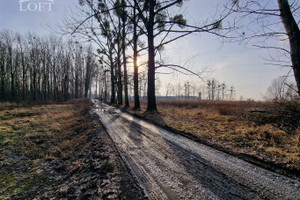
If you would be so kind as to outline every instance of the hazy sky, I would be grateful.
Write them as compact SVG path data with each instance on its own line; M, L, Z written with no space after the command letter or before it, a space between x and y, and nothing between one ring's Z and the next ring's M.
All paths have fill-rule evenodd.
M165 47L164 55L168 63L183 64L190 60L189 64L192 69L200 71L204 67L209 66L212 72L204 75L207 77L213 77L220 81L230 85L234 85L237 93L236 97L238 100L240 96L247 98L261 99L271 81L281 75L285 75L289 69L280 67L265 65L266 61L262 58L268 58L268 52L265 50L252 48L250 43L247 46L236 43L223 42L217 37L204 33L190 36L175 42ZM45 6L43 11L39 12L35 11L20 11L20 9L26 10L27 6L20 7L19 0L0 0L0 30L9 29L22 33L33 32L44 35L50 33L48 26L55 27L60 21L64 19L65 14L78 5L78 0L55 0L50 12ZM216 14L217 4L224 0L190 0L184 8L183 12L190 23L199 23L208 17ZM183 83L186 81L196 85L205 84L199 79L192 76L185 76L177 74L171 75L159 75L163 85L160 94L165 94L165 86L169 83L175 84L179 82ZM34 10L36 8L30 7Z

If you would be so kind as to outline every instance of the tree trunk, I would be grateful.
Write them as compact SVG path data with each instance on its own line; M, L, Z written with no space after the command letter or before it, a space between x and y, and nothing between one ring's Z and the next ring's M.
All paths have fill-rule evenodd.
M124 19L123 24L123 35L122 33L123 37L123 58L124 74L124 85L125 101L125 106L126 108L129 107L128 90L128 78L127 73L126 56L126 51L125 53L126 47L126 26L125 28L126 23Z
M54 59L53 68L53 89L54 87L53 96L54 100L57 100L58 98L58 90L57 83L57 79L56 68L55 61Z
M47 76L46 63L46 59L47 58L43 57L43 71L42 86L42 91L43 89L42 93L43 99L45 102L47 99Z
M138 71L137 58L138 54L137 49L137 38L138 40L137 32L136 9L135 7L134 10L134 17L133 15L134 21L133 39L133 43L134 47L133 49L134 67L134 109L136 110L140 110L139 90L139 82Z
M290 44L290 49L292 65L297 86L298 90L298 94L300 97L300 31L297 22L296 22L290 9L290 4L289 6L288 0L278 0L278 4L279 6L281 19L289 38Z
M98 73L97 71L95 83L96 84L95 87L95 97L97 100L98 96Z
M4 66L5 68L4 53L2 58L1 56L1 64L0 62L1 66L1 98L0 98L1 100L5 100L5 73Z
M76 99L79 98L79 74L78 69L76 69L75 76L75 97Z
M107 78L106 80L107 76L105 71L104 73L104 79L105 77L104 82L104 88L105 86L104 94L104 101L106 104L107 100Z
M64 101L67 101L69 98L69 59L67 56L66 60L67 59L64 63L65 67L64 65L64 77L63 81L64 79L63 85L64 91L63 96L64 94ZM89 64L87 64L87 67L89 67ZM85 89L88 91L88 90L86 87ZM84 97L87 98L87 97L88 96ZM86 94L87 96L87 93Z
M118 77L118 83L117 81L118 89L117 94L118 98L117 96L118 100L118 105L122 105L123 104L122 91L122 80L121 65L121 51L120 44L118 44L118 50L117 59L118 75L117 73Z
M87 98L88 98L88 92L90 88L91 71L92 68L91 63L92 65L91 60L90 51L88 54L86 66L86 72L85 76L86 74L85 81L85 90L84 97Z
M150 5L149 12L150 10L149 20L147 25L148 37L148 102L147 111L155 111L157 110L155 92L155 57L154 38L154 29L153 31L154 25L154 10L155 4L154 0L150 0Z
M67 101L68 99L68 73L67 71L64 77L64 101Z
M36 101L37 99L36 95L37 93L36 89L37 91L36 87L37 88L36 84L37 86L36 79L36 70L34 66L33 73L33 80L32 78L33 82L32 85L33 83L33 91L32 89L33 93L32 95L34 95L32 97L33 101Z
M13 67L14 69L12 58L13 54L12 56L12 47L9 47L8 50L9 57L8 60L8 64L10 71L10 76L11 80L10 91L11 95L10 96L10 100L13 101L14 99L14 88L15 82L14 84L15 80L14 71Z
M110 65L111 81L111 102L109 103L115 103L115 82L114 78L115 80L114 76L115 78L114 73L114 64L112 56L112 52L110 50Z
M24 53L22 56L22 99L24 102L26 97L26 93L25 89L26 91L26 85L25 87L26 83L26 68L24 58Z

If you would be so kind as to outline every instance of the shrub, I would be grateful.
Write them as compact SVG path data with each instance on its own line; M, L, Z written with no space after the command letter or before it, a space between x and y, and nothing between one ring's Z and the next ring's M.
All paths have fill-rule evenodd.
M297 129L299 125L300 117L300 103L296 101L290 101L288 102L278 102L274 103L267 107L266 107L262 110L256 110L252 112L250 119L258 124L258 125L271 124L290 134L294 134Z

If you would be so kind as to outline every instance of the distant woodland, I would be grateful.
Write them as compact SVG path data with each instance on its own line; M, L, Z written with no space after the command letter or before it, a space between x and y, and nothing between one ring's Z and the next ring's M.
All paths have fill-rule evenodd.
M85 49L77 43L72 41L64 42L56 36L51 36L47 38L43 38L33 34L29 34L24 37L16 33L9 31L0 32L0 100L20 101L29 100L66 100L72 98L78 98L87 97L90 88L92 72L96 67L98 62L95 57L90 48Z

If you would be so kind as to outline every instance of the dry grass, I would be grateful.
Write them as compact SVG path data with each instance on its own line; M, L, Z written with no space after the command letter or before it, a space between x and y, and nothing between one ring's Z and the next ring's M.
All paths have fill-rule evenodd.
M80 140L85 139L80 137L72 138L73 132L71 131L80 132L83 130L88 130L94 125L86 120L86 110L90 107L90 103L84 100L78 100L74 102L70 101L66 103L59 104L37 105L29 107L27 106L15 106L8 110L2 109L0 112L0 118L2 119L0 122L0 144L8 146L13 151L31 158L43 158L58 157L62 158L67 157L72 153L73 146L78 144Z
M24 195L29 199L31 198L29 193L36 194L39 189L47 186L50 181L45 173L41 175L36 173L38 171L40 163L44 160L67 159L75 154L79 154L89 145L87 141L88 134L94 126L93 122L88 113L91 103L87 100L74 100L64 103L56 104L52 103L46 104L34 104L22 103L24 104L1 103L0 108L0 176L0 199L10 198L11 199L23 199Z
M146 113L146 103L142 101L142 111L138 111L128 110L128 111L149 119L164 126L193 135L206 143L225 149L231 152L253 156L262 160L276 164L287 168L300 170L300 128L298 126L299 122L300 104L295 102L292 104L286 103L284 104L260 102L235 102L213 101L158 101L158 113Z

